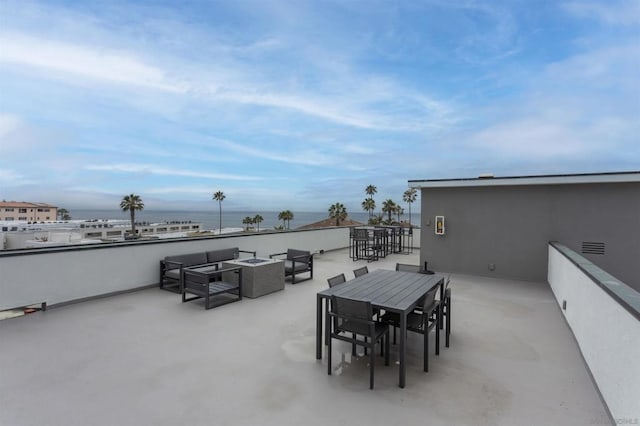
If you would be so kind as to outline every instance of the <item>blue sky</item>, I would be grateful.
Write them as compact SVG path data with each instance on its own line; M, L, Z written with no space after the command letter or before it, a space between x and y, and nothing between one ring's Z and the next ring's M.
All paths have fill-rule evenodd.
M510 175L640 170L640 1L366 1L242 0L238 1L130 2L0 1L0 199L46 202L69 208L116 208L123 195L136 192L150 209L181 208L216 209L211 193L221 189L227 196L223 207L230 210L324 211L334 202L343 202L349 211L360 211L366 185L376 185L378 206L388 197L399 203L410 179L474 177L482 173Z

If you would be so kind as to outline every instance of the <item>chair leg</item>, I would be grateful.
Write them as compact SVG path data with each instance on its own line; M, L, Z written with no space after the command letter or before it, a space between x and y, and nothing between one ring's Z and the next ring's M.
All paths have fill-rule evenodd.
M436 345L435 354L439 356L440 338L440 315L436 313L436 325L435 329L436 337Z
M447 306L446 323L445 344L446 347L449 347L450 336L451 320L451 301L450 297L447 301Z
M356 345L354 342L352 345L352 356L357 356ZM355 342L356 339L356 334L354 333L352 333L352 337Z
M389 365L390 353L390 338L388 330L385 336L383 336L384 343L385 349L385 365L387 366Z
M370 389L374 389L374 379L375 359L375 351L373 347L370 353ZM366 348L365 346L365 350L366 352Z
M424 338L423 343L423 368L425 372L428 372L428 339L428 334L429 334L426 330L423 337Z
M331 318L327 315L325 327L329 330L329 335L327 353L327 363L328 375L331 375L332 353L332 346L331 329L328 327L331 327Z
M329 327L325 327L324 334L324 344L327 345L330 338L330 329ZM330 317L328 313L329 311L328 307L331 302L328 299L325 303L325 310L324 314L326 318ZM332 323L335 325L336 320L332 319Z

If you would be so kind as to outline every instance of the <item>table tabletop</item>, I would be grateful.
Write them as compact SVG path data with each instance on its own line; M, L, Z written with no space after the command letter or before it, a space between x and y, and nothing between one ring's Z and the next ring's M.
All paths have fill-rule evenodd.
M333 295L356 300L369 301L374 306L390 311L402 313L410 312L424 295L443 280L443 276L439 274L428 275L409 272L392 271L379 269L331 288L318 292L319 297L329 298Z

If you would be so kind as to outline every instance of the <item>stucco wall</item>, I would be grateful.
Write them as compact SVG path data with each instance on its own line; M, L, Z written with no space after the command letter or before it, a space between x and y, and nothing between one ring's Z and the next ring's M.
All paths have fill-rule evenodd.
M566 300L566 309L562 311L576 339L596 383L616 422L622 424L637 423L639 417L640 385L640 321L631 314L607 293L576 265L569 260L554 247L549 246L548 253L549 270L548 281L560 307Z
M209 238L128 243L58 249L38 249L16 253L0 253L0 310L44 302L50 305L132 289L159 283L159 261L166 256L233 247L238 247L242 250L257 251L258 257L285 251L290 247L318 252L342 248L348 245L349 228L340 227L317 230L284 232L229 237L225 236Z
M581 184L440 188L422 188L422 208L421 261L429 261L429 268L462 273L530 280L545 281L547 276L547 242L558 241L580 253L583 241L605 243L605 255L584 255L588 259L636 289L640 289L640 268L636 265L640 255L640 183L603 183L599 184ZM445 215L446 233L443 237L434 234L434 220L436 215ZM495 270L488 269L490 264L495 265Z

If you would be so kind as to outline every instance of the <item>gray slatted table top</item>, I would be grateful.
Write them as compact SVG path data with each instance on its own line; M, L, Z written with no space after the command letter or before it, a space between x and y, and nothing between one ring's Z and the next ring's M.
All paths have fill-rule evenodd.
M319 297L329 298L333 295L358 300L369 301L373 306L394 312L407 312L413 309L419 299L434 287L440 284L445 277L441 274L428 275L416 273L385 270L376 270L336 286L317 293Z

